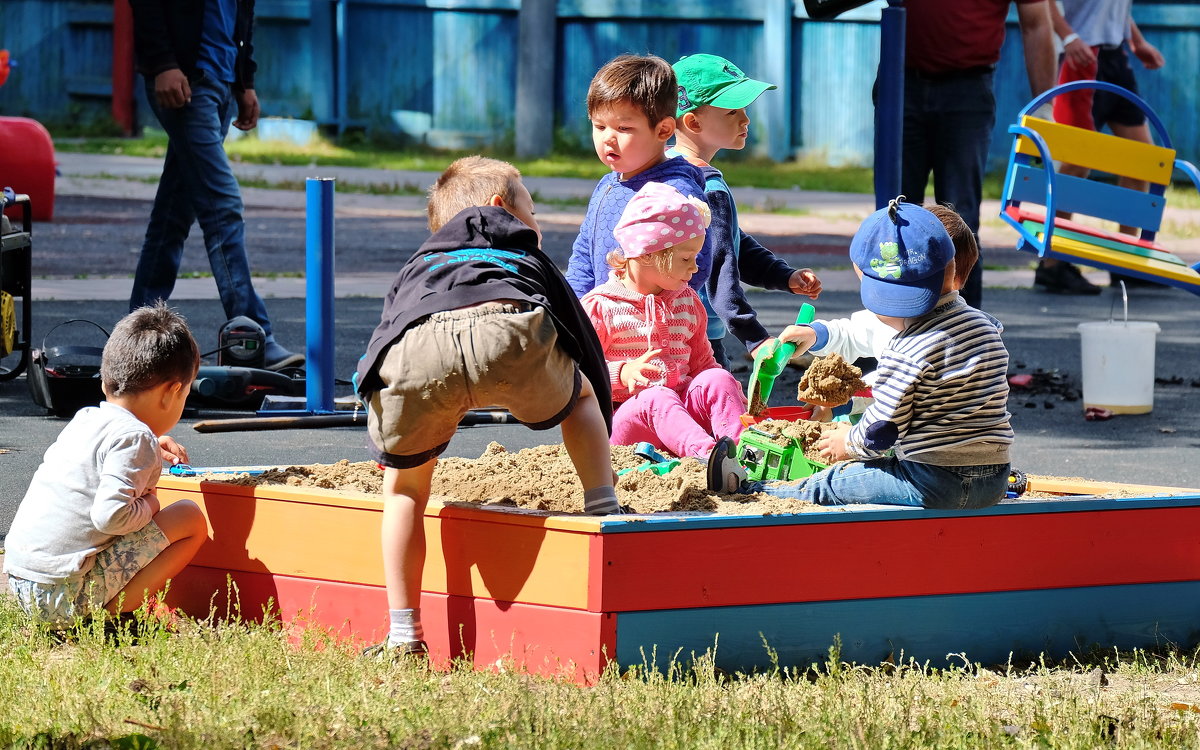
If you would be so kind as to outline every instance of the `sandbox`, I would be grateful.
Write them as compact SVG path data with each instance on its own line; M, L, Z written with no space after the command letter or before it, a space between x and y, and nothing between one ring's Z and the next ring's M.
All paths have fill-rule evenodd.
M427 639L434 662L468 654L481 668L494 665L591 682L614 660L621 667L649 664L659 667L715 648L716 666L729 671L823 662L836 639L843 659L865 663L913 658L938 665L961 658L992 665L1045 653L1054 658L1092 646L1127 648L1196 641L1200 623L1200 490L1037 478L1030 478L1030 497L980 511L948 512L880 506L797 513L740 514L694 511L599 517L460 502L445 496L431 500L424 520L429 550L423 578L422 610ZM203 478L163 476L158 491L164 503L190 497L206 511L212 536L174 585L172 599L192 615L226 612L227 578L235 582L243 617L270 609L290 627L320 626L365 644L382 638L387 622L379 538L382 502L377 494L294 486L235 484Z

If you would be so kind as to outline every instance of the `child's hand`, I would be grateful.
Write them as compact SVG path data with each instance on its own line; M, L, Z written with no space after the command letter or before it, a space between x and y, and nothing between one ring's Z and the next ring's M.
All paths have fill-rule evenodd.
M185 448L169 435L163 435L158 438L161 460L174 465L181 463L189 463L187 452Z
M637 359L625 361L620 371L620 381L629 391L633 392L650 384L651 380L662 375L662 368L656 365L650 364L649 360L661 354L661 349L651 349Z
M779 340L784 342L796 344L795 354L801 354L809 350L816 343L816 332L811 326L803 325L788 325L779 336Z
M847 423L835 423L833 427L822 434L818 441L818 447L819 455L831 464L850 458L846 445L847 434L852 426Z
M806 296L812 299L817 299L822 289L822 283L812 270L807 268L794 271L789 280L788 285L790 293Z

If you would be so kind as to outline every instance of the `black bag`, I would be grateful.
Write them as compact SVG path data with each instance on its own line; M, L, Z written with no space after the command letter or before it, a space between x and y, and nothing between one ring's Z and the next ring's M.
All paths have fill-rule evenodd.
M32 350L27 380L33 401L59 417L70 418L82 407L98 405L105 398L101 387L100 368L103 346L69 345L46 347L46 341L55 330L70 323L88 323L103 332L106 341L109 335L108 331L94 322L83 319L70 319L55 326L44 336L42 348Z

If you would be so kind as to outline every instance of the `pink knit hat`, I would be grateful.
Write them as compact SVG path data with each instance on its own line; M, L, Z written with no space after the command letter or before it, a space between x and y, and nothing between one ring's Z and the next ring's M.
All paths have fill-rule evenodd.
M633 258L673 247L678 244L697 237L703 237L710 220L709 207L698 199L684 196L674 188L663 183L647 182L630 200L614 230L615 237L620 244L624 257Z

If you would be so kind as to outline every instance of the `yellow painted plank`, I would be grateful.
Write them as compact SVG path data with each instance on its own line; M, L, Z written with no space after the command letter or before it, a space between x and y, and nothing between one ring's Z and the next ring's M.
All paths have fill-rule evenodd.
M1137 497L1160 495L1179 495L1200 493L1200 489L1146 485L1088 480L1080 478L1065 478L1030 475L1027 478L1029 491L1078 495L1096 495L1118 493L1131 493Z
M1022 120L1022 124L1038 132L1046 141L1054 160L1162 185L1168 184L1173 173L1175 150L1094 131L1026 116ZM1041 157L1036 147L1028 138L1021 136L1018 141L1018 153Z
M177 480L160 484L159 497L165 505L185 497L199 504L209 521L210 537L192 562L215 569L267 573L371 585L384 585L380 536L383 502L372 498L348 496L340 503L322 493L309 500L257 497L245 488L194 482L190 489L179 489ZM480 510L446 507L432 501L424 519L428 548L422 586L425 591L583 609L587 608L589 541L599 530L599 520L590 518L592 534L552 528L541 518ZM299 488L287 488L292 496Z
M1137 270L1166 279L1169 279L1195 286L1200 286L1200 274L1188 266L1171 263L1156 259L1100 247L1071 239L1054 236L1050 248L1058 254L1069 256L1086 264L1090 261L1112 264L1122 268Z

